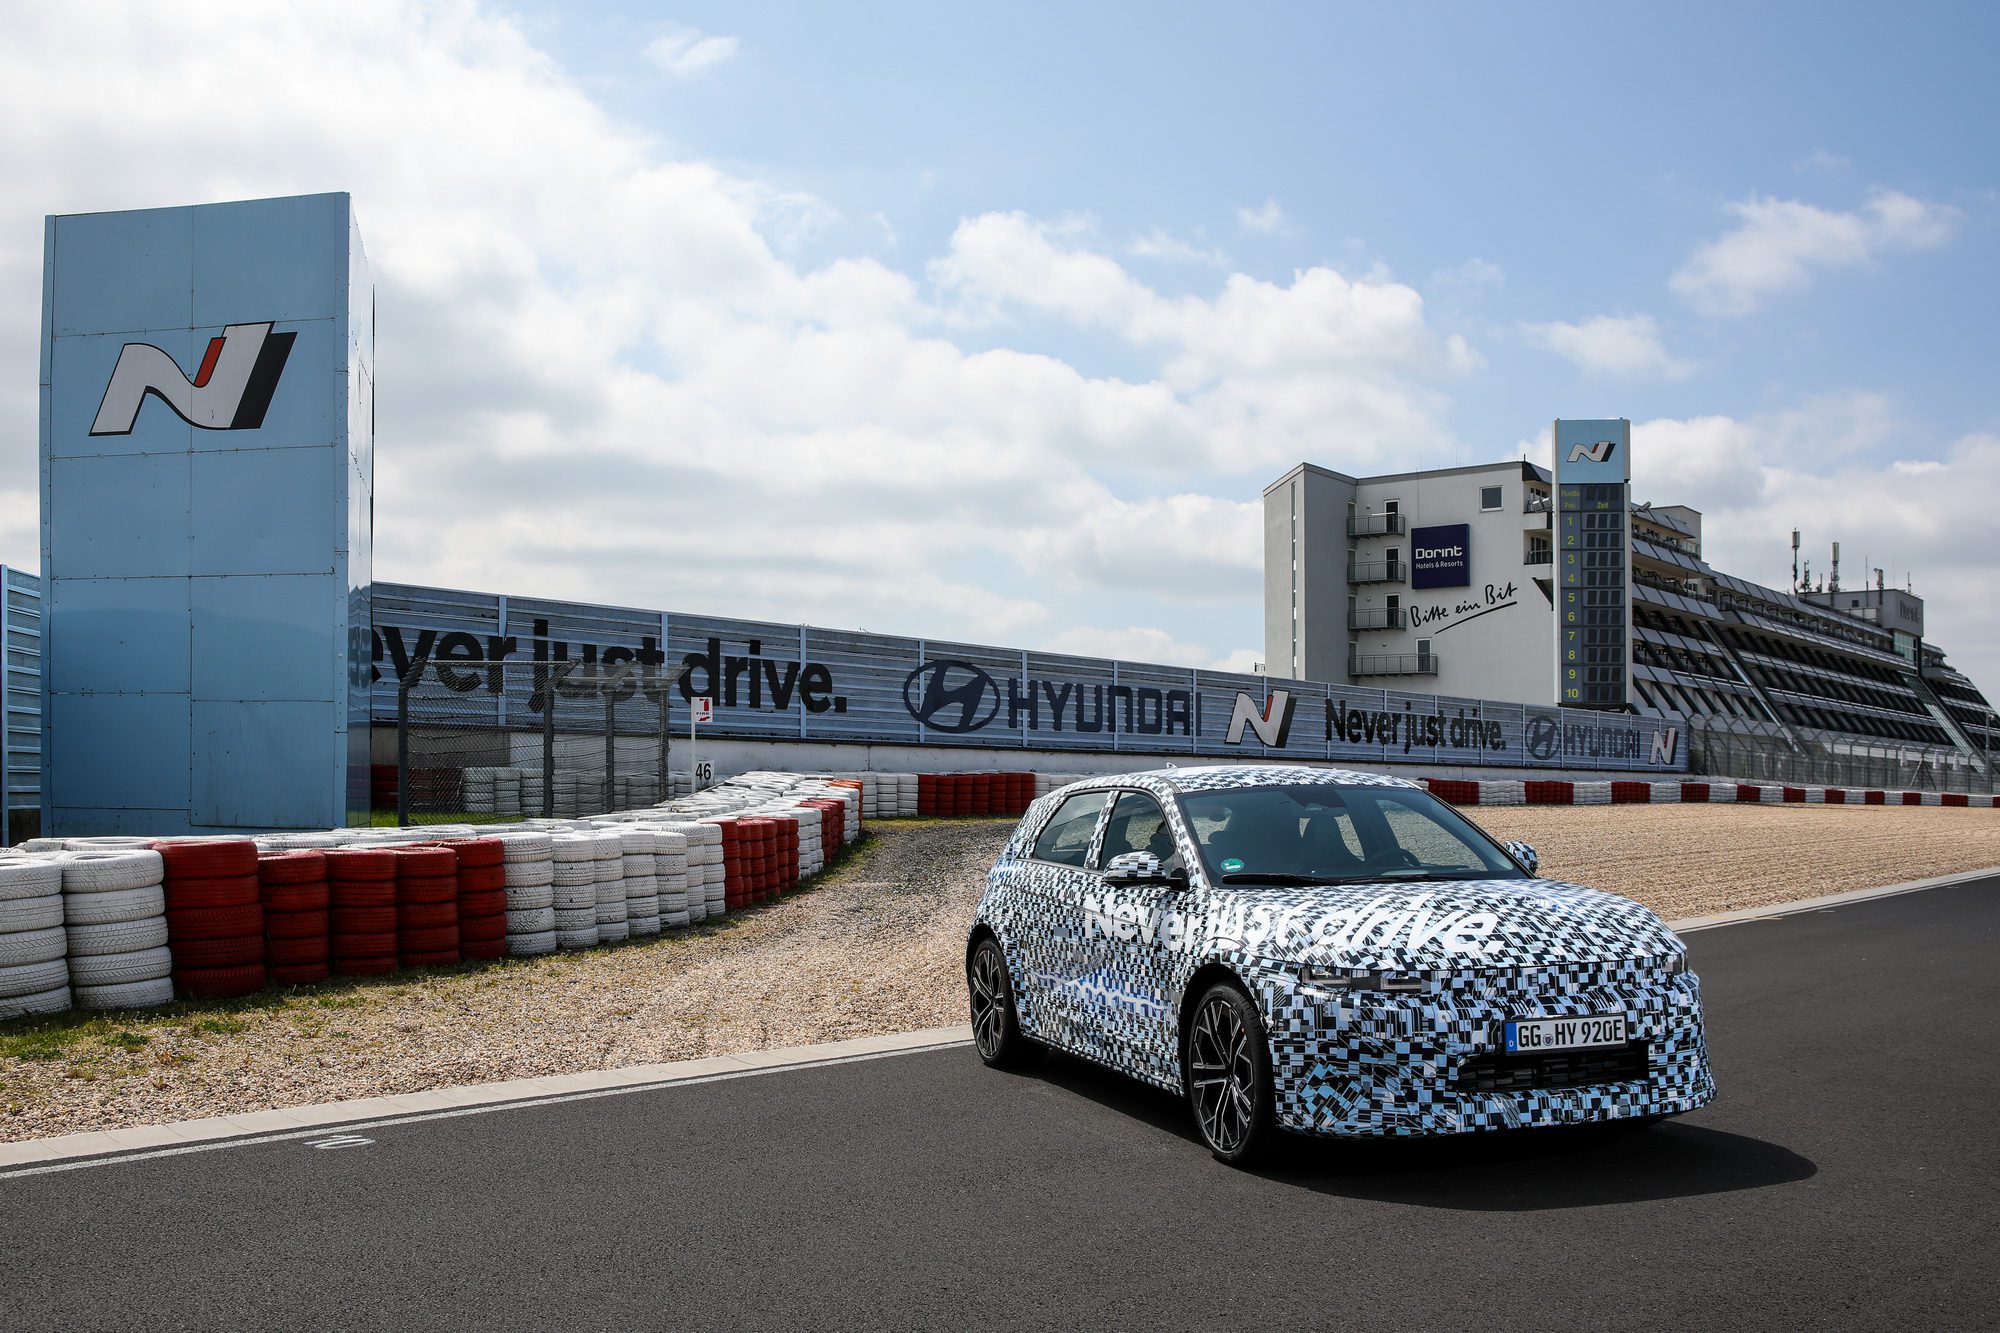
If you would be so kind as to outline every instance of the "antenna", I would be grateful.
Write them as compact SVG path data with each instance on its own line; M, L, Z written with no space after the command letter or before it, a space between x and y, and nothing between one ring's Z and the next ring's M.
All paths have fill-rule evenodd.
M1799 529L1793 528L1791 536L1792 558L1792 587L1795 592L1801 587L1800 556L1800 539L1801 535Z
M1878 567L1874 569L1876 588L1878 592L1885 591L1885 574L1882 568Z
M1836 541L1832 543L1832 558L1829 578L1828 591L1835 593L1839 591L1840 542Z

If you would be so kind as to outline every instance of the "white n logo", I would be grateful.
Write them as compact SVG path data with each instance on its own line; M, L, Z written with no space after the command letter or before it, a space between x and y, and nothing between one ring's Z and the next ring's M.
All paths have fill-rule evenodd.
M1566 462L1573 463L1584 460L1596 463L1604 463L1609 461L1615 449L1616 440L1605 440L1586 445L1580 442L1573 445Z
M1287 741L1296 701L1288 690L1273 690L1261 709L1257 700L1247 692L1238 692L1226 738L1228 744L1241 744L1246 724L1265 746L1283 747Z
M1668 728L1653 732L1650 763L1670 767L1675 764L1678 745L1678 728Z
M211 339L196 374L191 380L169 353L148 343L124 344L89 435L129 435L147 395L156 396L192 426L209 430L255 430L261 425L297 334L290 332L271 334L272 322L226 326L221 335Z

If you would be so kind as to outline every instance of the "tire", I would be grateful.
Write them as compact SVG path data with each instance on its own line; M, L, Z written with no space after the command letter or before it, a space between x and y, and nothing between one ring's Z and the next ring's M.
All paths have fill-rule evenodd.
M588 929L570 930L560 930L556 932L557 947L564 950L578 950L596 947L599 942L598 928L593 924Z
M975 947L967 966L968 994L976 1047L982 1060L992 1068L1022 1068L1038 1062L1046 1049L1025 1036L1020 1029L1010 975L1000 946L993 936L985 935Z
M178 949L183 941L263 936L263 909L260 905L252 904L247 906L169 911L167 915L171 944Z
M397 877L399 881L440 878L455 880L458 867L458 856L448 848L432 847L405 847L395 851Z
M159 853L152 851L77 851L67 853L61 867L61 882L65 893L87 893L135 889L161 883L164 877L164 864Z
M329 884L329 904L336 909L354 908L393 907L396 899L395 892L396 887L393 881L347 881L331 880Z
M64 925L68 901L85 901L81 899L70 900L59 894L51 894L46 896L16 899L0 902L0 932L11 933L37 932Z
M293 967L310 964L325 964L331 955L329 936L322 934L310 937L273 938L269 943L267 957L274 971L280 967Z
M38 993L0 998L0 1021L31 1015L58 1013L72 1008L72 989L65 984Z
M324 854L328 880L361 882L394 881L396 872L396 855L391 851L349 848L328 850ZM340 897L337 888L334 897Z
M216 908L239 908L260 902L261 887L257 876L252 874L222 878L176 878L166 884L166 899L170 911Z
M444 876L398 880L396 890L396 901L399 906L449 904L455 902L457 895L455 876Z
M555 913L553 908L543 907L523 910L510 910L505 914L506 932L509 936L531 936L554 932L555 926Z
M262 962L248 965L208 968L178 968L172 978L177 990L195 999L228 998L250 994L262 989L267 983L266 970Z
M79 990L153 981L169 977L175 965L175 957L167 947L160 947L128 953L71 958L69 964L71 985Z
M264 962L266 946L263 936L259 935L208 939L175 939L170 947L175 970L247 967Z
M393 960L396 950L396 935L391 931L386 933L334 934L330 937L331 952L337 963L343 960L368 960L386 958Z
M268 851L260 854L257 871L260 881L267 887L279 885L322 883L328 878L324 853L316 850L293 850L289 851Z
M504 888L461 893L457 903L458 914L461 918L497 915L509 909Z
M0 997L11 998L42 993L68 985L69 975L67 962L63 957L20 965L0 967Z
M131 952L165 946L170 938L164 916L155 916L138 921L97 925L69 926L66 932L68 955L73 958Z
M520 861L508 861L504 867L505 884L510 889L552 885L554 878L553 862L547 856L536 860Z
M449 845L456 857L461 874L468 869L489 870L499 870L504 864L505 845L498 839L472 838L452 841Z
M471 866L462 868L457 878L458 888L461 894L472 892L505 891L506 883L505 867L496 866Z
M65 957L69 950L68 939L65 930L59 925L40 929L0 934L0 968L48 962Z
M170 976L150 980L99 986L83 986L74 988L74 1005L79 1010L99 1011L158 1007L172 1002L174 998L174 984Z
M325 938L330 932L330 913L323 909L299 911L267 911L265 917L265 933L271 940Z
M507 952L507 941L503 937L486 940L472 940L464 941L461 946L461 955L464 961L488 961L504 957Z
M454 966L461 961L459 950L455 944L451 949L400 954L398 960L399 966L404 969L415 969Z
M525 911L554 907L554 891L552 885L509 887L505 889L507 911Z
M1269 1044L1255 1006L1246 994L1231 981L1211 985L1196 1002L1183 1051L1187 1098L1201 1136L1217 1159L1233 1166L1249 1166L1268 1153L1277 1135Z
M165 909L164 891L159 885L134 890L63 896L59 905L65 924L69 927L138 922L163 916ZM0 903L0 921L4 921L8 904Z
M396 926L399 932L450 927L456 927L459 917L458 905L454 902L402 904L396 908Z
M397 961L393 954L384 956L350 957L336 954L333 959L331 971L336 976L377 976L393 974L397 969Z
M447 952L456 953L460 942L459 930L455 923L448 926L437 926L420 928L399 932L398 939L398 953L406 958L413 955L426 955Z
M265 883L262 894L263 905L268 913L290 913L326 910L330 904L330 889L324 879L311 882L299 882Z
M62 885L62 865L54 860L11 856L0 859L0 903L29 898L47 897L60 893Z
M518 864L549 861L553 844L549 834L528 831L509 834L492 840L502 843L502 860L511 867Z
M330 911L330 932L336 935L369 935L394 934L398 923L398 910L394 907L378 907L356 908L336 906Z
M510 932L506 939L507 953L512 956L526 957L546 955L554 952L557 947L557 933L552 929L541 931L517 933Z
M271 983L281 986L295 986L319 983L328 980L332 969L324 959L318 962L283 965L274 965L271 970Z
M163 858L166 875L171 878L230 878L257 875L259 849L248 838L212 841L164 842L157 844L158 854Z

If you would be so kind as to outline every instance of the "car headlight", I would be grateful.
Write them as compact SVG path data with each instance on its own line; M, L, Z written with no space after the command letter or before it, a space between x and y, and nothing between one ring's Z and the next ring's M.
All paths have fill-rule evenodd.
M1302 983L1328 988L1351 989L1365 980L1364 976L1351 974L1333 966L1316 964L1301 964L1297 972Z
M1423 990L1425 980L1423 973L1386 971L1354 972L1323 964L1302 964L1297 971L1301 982L1323 988L1373 990L1403 993Z
M1668 976L1674 976L1686 973L1689 969L1685 951L1670 956L1667 961L1666 972Z

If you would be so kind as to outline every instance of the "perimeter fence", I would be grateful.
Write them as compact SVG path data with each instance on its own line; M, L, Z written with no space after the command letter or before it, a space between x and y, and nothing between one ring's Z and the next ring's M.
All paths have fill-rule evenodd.
M1982 756L1976 761L1958 749L1866 738L1821 731L1800 731L1797 744L1780 735L1739 728L1717 719L1690 720L1688 733L1690 772L1751 782L1842 788L1952 792L1992 795L2000 792L1991 757Z

